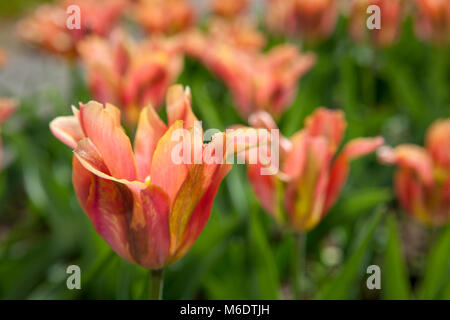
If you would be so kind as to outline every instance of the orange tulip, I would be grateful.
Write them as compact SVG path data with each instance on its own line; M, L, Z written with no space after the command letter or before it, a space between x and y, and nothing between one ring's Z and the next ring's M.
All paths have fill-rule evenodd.
M446 0L416 0L416 4L418 9L418 14L415 25L415 30L419 37L425 40L430 40L438 44L450 43L450 1Z
M314 53L302 54L294 45L280 45L273 48L267 53L252 52L239 49L223 42L215 41L207 41L197 36L195 45L191 45L192 51L199 53L204 64L224 81L229 88L239 112L245 118L252 113L258 110L266 110L275 117L279 117L290 104L296 95L299 80L315 63Z
M403 0L353 0L350 19L349 30L352 37L355 41L360 42L364 40L369 36L376 45L381 47L390 45L396 41L399 36L405 4ZM381 29L369 30L366 25L366 22L370 15L366 11L370 5L377 5L380 9Z
M290 34L298 34L304 39L308 41L319 41L328 38L334 31L338 15L337 4L336 0L272 0L268 2L266 21L269 29L277 33Z
M212 9L215 14L226 17L234 17L242 13L248 6L248 0L225 0L227 1L219 0L213 0L212 3Z
M79 43L78 50L83 63L87 71L88 83L94 98L102 103L109 102L116 104L124 110L126 120L131 124L136 124L141 109L151 102L156 108L160 107L169 86L175 82L183 67L183 57L178 53L177 44L171 40L160 38L154 38L137 43L119 31L112 33L110 40L93 36Z
M408 144L398 146L394 149L387 147L380 149L379 154L379 158L383 163L392 164L397 164L399 167L395 176L395 188L398 200L403 209L423 224L436 226L445 224L450 218L450 119L445 120L439 120L432 124L427 133L425 148L419 146Z
M70 59L74 57L76 53L73 39L66 27L66 22L67 16L63 8L58 6L45 4L38 7L36 10L19 22L18 27L19 36L25 41L46 50Z
M74 116L56 118L50 125L52 133L65 144L74 149L73 168L73 185L79 201L97 231L118 255L128 261L152 269L159 269L181 258L190 248L200 234L209 218L213 201L221 181L232 167L224 161L230 153L228 148L221 155L214 153L225 138L226 144L241 133L246 133L250 130L237 131L230 133L216 133L209 144L203 144L203 137L201 131L199 137L202 160L200 164L174 163L173 153L181 144L183 156L191 151L191 144L184 144L184 138L193 136L195 149L195 134L200 130L196 124L197 119L191 109L191 98L189 90L184 91L181 86L173 86L168 91L167 102L168 126L163 122L151 106L145 108L141 111L133 149L128 137L120 124L120 110L110 104L103 105L93 101L86 104L80 104L80 109L73 108ZM233 151L240 152L251 146L241 144ZM207 162L208 154L217 160ZM182 135L173 136L181 130Z
M109 33L123 12L128 3L127 0L69 0L60 2L56 5L41 5L27 17L18 23L18 30L19 34L23 40L51 52L65 57L71 59L76 56L76 43L85 37L86 35L93 34L104 36ZM72 13L67 13L66 9L72 5L78 6L80 10L80 29L68 29L67 22Z
M16 109L18 105L18 103L15 99L7 98L0 98L0 125L5 121L13 114ZM0 170L1 168L2 160L1 143L1 139L0 141Z
M87 35L92 34L103 36L106 36L114 27L124 12L125 8L129 5L129 0L64 0L62 3L62 7L66 10L69 6L74 5L80 7L81 23L81 29L69 30L76 43Z
M149 33L169 33L169 34L178 32L188 28L194 23L194 11L188 1L184 0L138 0L132 10L134 19Z
M258 52L262 50L266 43L265 37L257 28L256 24L248 17L240 17L230 20L215 17L207 22L207 30L204 32L198 29L193 29L186 32L180 37L183 49L186 54L197 59L207 59L207 56L212 48L224 46L226 45L247 52Z
M320 108L305 120L305 128L299 131L289 139L281 137L280 142L280 172L276 175L260 175L262 164L248 165L248 176L257 197L265 210L271 214L277 221L297 231L308 231L315 227L325 216L336 200L348 176L350 161L372 152L383 144L383 138L357 138L347 143L340 154L336 156L337 150L342 141L346 126L346 123L343 112ZM271 116L264 112L259 112L252 115L249 120L251 125L270 129L277 128Z

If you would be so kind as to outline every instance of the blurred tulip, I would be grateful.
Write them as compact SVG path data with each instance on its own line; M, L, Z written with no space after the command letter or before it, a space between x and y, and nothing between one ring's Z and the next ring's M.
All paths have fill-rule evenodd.
M434 42L438 44L445 44L450 42L450 0L416 0L416 4L418 9L418 15L416 19L415 28L416 32L420 38Z
M212 9L215 14L226 17L234 17L242 13L248 6L248 0L212 0Z
M16 109L18 105L18 103L15 99L7 98L0 98L0 128L1 130L1 125L13 114ZM0 140L0 169L1 171L2 159L2 150L1 138Z
M153 38L137 43L118 30L111 35L110 40L93 36L79 43L78 49L82 62L87 71L88 83L94 98L102 103L111 103L116 104L124 111L126 120L131 124L136 124L141 109L150 103L156 108L160 107L169 86L175 82L183 67L183 57L179 54L176 42L166 38Z
M243 17L238 17L232 20L228 20L221 18L216 18L212 19L208 27L209 31L209 35L208 36L217 41L222 41L237 48L247 51L258 51L262 50L266 43L266 40L264 34L258 30L256 23L249 17L241 16Z
M67 16L63 8L53 5L46 5L48 4L40 6L29 15L19 22L18 27L19 36L25 41L56 54L69 58L73 58L76 54L74 41L66 26L66 22Z
M267 9L266 22L269 29L277 33L288 34L298 34L304 39L312 42L324 40L330 36L334 31L338 15L337 4L337 0L269 0Z
M80 109L73 108L74 116L56 118L50 125L52 133L65 144L74 149L73 168L73 183L78 199L97 231L118 255L128 261L152 269L159 269L180 259L190 248L200 234L209 218L213 202L220 183L232 167L224 161L231 153L223 152L221 156L214 153L217 145L242 133L249 134L244 130L231 133L216 133L209 144L203 144L203 134L199 135L201 156L210 155L224 158L212 163L203 160L200 164L175 164L172 157L174 149L181 144L183 154L191 151L191 145L181 142L187 136L196 138L196 118L191 109L191 98L189 90L185 90L180 86L173 86L168 91L167 102L168 126L163 122L150 105L141 111L133 149L128 137L120 124L120 110L109 104L103 105L93 101L86 104L80 104ZM236 152L252 146L237 145ZM184 132L179 138L174 139L174 132Z
M28 16L19 22L18 27L19 36L25 41L49 51L71 59L76 56L76 43L82 39L87 35L94 34L103 36L107 35L120 17L128 2L127 0L70 0L60 2L54 5L41 5ZM80 7L80 29L69 29L66 24L70 14L65 11L71 4Z
M387 147L380 149L379 154L379 158L383 163L392 164L397 164L399 167L395 176L395 188L398 200L403 209L423 224L436 226L445 224L450 218L450 119L445 120L438 120L432 124L427 133L426 140L426 148L414 145L407 144L398 146L394 149Z
M288 226L296 231L308 231L315 227L324 217L336 201L349 173L350 161L374 151L383 144L383 138L359 138L352 140L345 145L341 153L337 155L337 151L343 138L346 126L346 122L342 111L336 111L323 108L319 108L305 120L305 128L299 131L289 139L281 137L280 142L280 158L281 163L280 172L276 175L260 175L262 164L248 165L248 176L257 197L265 210L271 214L277 221ZM277 127L270 115L264 112L259 112L252 115L249 120L252 126L262 128L273 129Z
M396 41L399 35L405 6L405 2L402 0L353 0L351 11L349 26L349 31L353 39L358 42L361 42L370 36L371 41L378 46L382 47L391 45ZM366 25L368 19L370 15L367 11L367 8L371 5L377 5L380 9L381 29L369 30Z
M315 55L311 53L303 54L293 45L278 45L266 53L262 53L239 49L220 41L209 41L197 35L197 39L191 40L191 51L200 55L202 62L213 72L223 80L230 90L238 110L245 119L252 113L258 110L265 110L277 118L288 108L296 94L299 80L315 63Z
M312 41L318 40L322 40L329 37L334 31L338 15L337 6L337 0L296 0L296 11L299 31L301 36L305 39Z
M77 29L69 30L76 43L88 35L93 34L101 36L106 36L115 26L117 22L122 15L125 9L129 5L129 0L66 0L62 2L62 6L66 11L69 6L74 5L80 7L81 21L81 28ZM66 20L68 16L66 12Z
M135 5L132 11L135 19L148 33L166 33L170 34L178 32L191 26L194 21L194 11L188 1L184 0L138 0Z
M207 25L207 31L203 32L198 29L193 29L186 32L181 36L181 40L184 51L188 55L198 59L203 59L209 47L227 45L240 50L248 52L257 52L262 50L266 43L265 36L257 28L256 24L248 17L240 17L230 20L216 17L210 20Z

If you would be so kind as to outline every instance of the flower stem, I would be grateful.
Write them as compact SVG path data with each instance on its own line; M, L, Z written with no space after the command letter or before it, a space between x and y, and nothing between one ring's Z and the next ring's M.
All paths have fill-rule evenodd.
M303 285L306 263L305 264L306 252L306 233L300 232L298 233L294 233L294 245L292 270L293 292L294 299L298 300L303 298Z
M151 276L150 283L150 294L149 299L152 300L161 300L162 298L163 286L163 269L159 269L155 270L151 270L150 272Z

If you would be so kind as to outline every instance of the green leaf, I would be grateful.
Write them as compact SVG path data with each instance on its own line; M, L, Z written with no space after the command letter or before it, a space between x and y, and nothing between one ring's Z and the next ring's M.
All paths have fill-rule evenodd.
M320 290L317 296L318 299L325 300L331 300L348 299L351 288L357 279L365 256L374 233L383 215L383 211L377 211L360 232L356 240L356 249L347 260L342 269L336 277L325 284Z
M423 280L418 291L418 299L435 299L449 277L450 279L450 225L448 225L441 231L428 256Z
M404 259L396 221L394 216L390 215L387 220L387 225L389 233L388 239L385 251L384 264L382 275L382 292L385 299L404 300L409 299L411 290L408 279L407 268Z
M260 219L261 211L257 209L258 207L252 204L249 227L250 239L250 254L259 294L258 299L278 299L279 297L278 291L279 285L279 281L275 258L269 244Z

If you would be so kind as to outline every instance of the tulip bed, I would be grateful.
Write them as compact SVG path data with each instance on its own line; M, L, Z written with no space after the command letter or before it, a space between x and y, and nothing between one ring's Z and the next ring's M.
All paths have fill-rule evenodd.
M390 43L356 39L350 17L340 14L332 29L307 36L273 31L287 26L269 25L257 9L258 28L265 41L263 48L238 49L262 51L261 57L252 52L228 64L218 39L199 47L195 33L184 35L186 25L175 23L170 31L172 42L159 39L144 48L133 47L118 74L99 75L95 66L123 54L121 44L136 41L135 33L151 37L155 27L144 18L126 19L123 33L96 39L75 53L71 48L58 52L42 43L38 45L45 53L23 44L10 47L0 44L6 55L4 66L0 68L0 97L11 97L16 101L0 101L0 120L2 104L17 103L17 109L1 125L2 168L0 172L0 299L147 299L154 286L149 268L164 266L163 299L450 299L450 110L450 42L417 36L416 19L411 9L398 23L398 37ZM94 100L112 103L121 110L123 129L133 142L140 111L151 103L162 120L170 125L174 113L168 109L183 100L183 124L190 123L189 94L177 87L171 103L164 103L171 84L190 88L193 115L202 122L203 130L213 128L223 131L232 126L257 126L259 118L247 119L263 109L271 113L280 132L296 146L295 134L306 127L310 130L308 173L298 180L297 201L278 200L289 192L289 185L264 189L264 180L252 177L251 167L236 164L224 178L214 199L210 216L199 236L190 247L178 249L157 261L150 254L141 256L139 240L129 236L127 246L133 246L132 258L117 255L123 247L112 245L102 228L95 224L72 178L73 170L78 178L89 171L86 167L76 167L80 146L79 140L69 144L61 135L67 128L48 128L54 118L73 115L70 106ZM7 76L14 72L14 51L31 55L36 64L48 61L62 66L69 89L64 93L56 78L51 86L15 93ZM332 163L365 156L352 162L345 183L332 173L316 169L321 159L312 150L318 150L317 135L327 141ZM270 73L269 53L281 46L291 46L284 53L297 62L287 66L286 77L274 80L278 72ZM318 193L316 171L330 175L328 188L336 192L335 198L318 210L314 205L326 192ZM143 57L157 61L166 54L164 81L134 60L144 50ZM34 12L34 1L19 1L3 13L17 20ZM77 264L81 270L81 290L68 290L66 268ZM370 289L367 283L372 265L380 266L381 288ZM80 121L104 128L98 117L89 116L91 109L82 104ZM245 80L248 64L255 68L249 71L254 82L250 94L238 86ZM417 152L394 147L405 144L428 147ZM172 179L174 167L160 164L159 170ZM82 132L100 150L99 145L85 124ZM114 149L110 154L109 172L116 153L118 163L124 154ZM197 17L196 24L206 31L208 17ZM34 42L22 34L29 25L21 24L22 42ZM164 251L151 233L148 241ZM228 16L230 8L216 8L217 12ZM272 81L281 89L273 90L264 81ZM293 168L302 161L300 156L291 160ZM108 132L112 149L118 141ZM116 182L105 179L111 188L118 188ZM15 30L16 20L4 24ZM443 122L438 129L431 131L439 119ZM375 137L362 143L360 137ZM114 204L101 207L112 211ZM112 191L102 203L112 199ZM221 178L218 170L212 180ZM186 198L198 196L192 191ZM91 185L82 192L92 192ZM162 274L153 272L154 279ZM206 50L213 52L204 58ZM24 67L19 72L31 72ZM92 179L103 180L94 174Z

